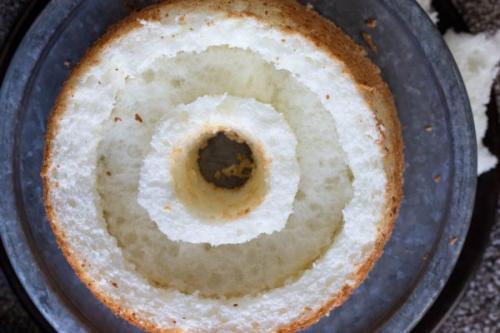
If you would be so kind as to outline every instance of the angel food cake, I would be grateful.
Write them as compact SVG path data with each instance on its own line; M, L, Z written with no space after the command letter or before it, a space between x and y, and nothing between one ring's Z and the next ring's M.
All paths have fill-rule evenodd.
M110 30L85 56L63 87L49 123L43 172L47 213L60 247L78 276L99 299L120 316L149 332L288 332L307 327L345 301L355 287L361 283L383 251L397 215L402 194L402 144L399 124L390 91L361 47L328 20L292 1L186 1L167 1L134 14Z

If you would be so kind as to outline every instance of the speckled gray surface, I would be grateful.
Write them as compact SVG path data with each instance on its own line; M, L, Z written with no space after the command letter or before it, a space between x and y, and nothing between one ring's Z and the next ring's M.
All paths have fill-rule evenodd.
M492 242L488 248L480 268L471 282L466 292L464 297L444 324L440 331L441 333L456 332L462 332L495 333L500 332L500 273L499 269L500 265L500 222L498 220L491 236Z
M22 12L26 6L30 1L28 0L0 0L0 46L7 36L12 26L16 21L18 17Z
M500 273L497 268L500 264L500 226L498 222L493 235L494 240L487 253L478 273L469 287L465 297L443 327L442 332L500 332ZM10 332L35 332L35 328L10 291L2 274L0 274L0 326ZM500 23L500 10L497 0L485 0L481 1L465 0L456 0L455 2L464 13L472 13L472 15L466 15L468 24L476 31L486 28L492 29L495 25ZM0 44L10 27L24 7L30 1L22 0L0 0ZM478 13L488 13L478 19Z
M27 332L31 332L36 333L38 330L35 324L21 306L15 295L12 292L8 285L4 275L0 269L0 329L5 329L7 333L10 332L16 333Z
M495 30L500 28L500 0L452 0L455 6L464 19L471 32L479 32L487 30Z

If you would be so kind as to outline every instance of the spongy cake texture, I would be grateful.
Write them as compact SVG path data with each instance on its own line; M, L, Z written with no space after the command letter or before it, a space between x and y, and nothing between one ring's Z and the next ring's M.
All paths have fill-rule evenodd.
M199 54L182 55L172 59L155 63L154 67L163 69L155 77L159 86L167 86L171 77L162 73L172 73L176 68L183 68L182 78L186 91L181 93L190 96L216 94L225 91L233 95L255 96L260 101L271 104L284 115L297 138L297 155L301 157L299 163L302 173L292 215L283 231L267 236L262 236L243 246L231 245L208 247L204 244L197 245L184 242L173 242L159 232L142 207L133 200L139 179L141 163L148 148L147 139L124 140L133 133L139 133L156 123L146 121L141 124L134 121L134 113L139 107L145 120L150 118L147 106L128 107L128 101L136 101L140 95L147 94L149 100L169 98L160 89L157 95L153 95L152 83L143 82L131 87L127 99L117 105L115 114L123 120L120 126L111 127L108 135L100 144L100 155L108 157L100 164L98 176L98 188L106 211L110 213L108 218L109 230L122 244L125 254L152 280L162 285L174 285L177 289L211 295L216 294L231 295L257 292L282 285L286 279L295 275L313 262L331 242L342 221L342 210L352 196L351 174L345 162L345 156L339 144L334 122L328 111L323 108L318 98L295 82L287 72L279 71L252 52L224 47L215 47ZM203 70L208 67L215 69L212 73L232 78L230 82L212 77ZM243 64L247 65L252 70L242 71ZM190 89L195 83L200 87L196 90ZM119 141L124 149L116 150ZM216 86L212 85L214 81L221 82ZM205 77L203 81L199 79L201 75ZM150 255L141 255L144 251ZM129 126L124 126L128 119ZM290 176L286 171L283 176Z
M282 115L275 111L271 105L259 103L253 99L223 96L204 96L187 105L182 104L166 113L164 118L157 127L151 142L151 151L145 158L140 180L138 201L148 212L151 219L157 223L159 228L170 239L175 241L180 240L193 243L206 243L213 245L243 243L263 234L269 234L283 229L290 214L299 183L299 167L295 156L296 139ZM212 135L227 128L252 142L254 153L260 151L258 174L254 174L251 181L238 191L219 190L204 180L197 170L196 160L197 149L190 149L190 143L196 142L199 135ZM196 198L189 194L195 190ZM177 185L175 178L180 178Z
M500 63L500 31L493 35L483 33L472 35L464 33L456 33L450 29L444 36L459 68L467 90L473 114L476 134L478 154L478 175L495 167L497 163L497 159L483 144L482 140L486 133L488 119L486 113L486 106L490 99L490 88L496 77Z
M292 1L170 1L132 16L107 35L85 58L64 87L49 125L44 172L47 212L60 246L78 275L98 297L118 314L149 331L183 330L188 331L249 332L295 331L316 321L333 307L339 305L364 278L379 255L390 234L401 196L402 151L399 127L390 93L364 52L336 27ZM138 201L141 173L155 131L172 110L205 97L222 95L269 105L285 120L296 139L296 159L300 177L291 213L283 229L269 234L265 233L243 243L216 246L168 239Z

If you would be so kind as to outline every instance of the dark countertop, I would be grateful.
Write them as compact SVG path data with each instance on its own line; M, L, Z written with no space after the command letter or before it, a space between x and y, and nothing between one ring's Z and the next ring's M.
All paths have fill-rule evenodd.
M491 243L488 247L479 269L468 287L463 298L441 328L442 333L467 332L494 333L500 332L500 218L496 224L491 235ZM0 333L4 331L11 333L39 332L35 325L23 308L13 293L6 280L4 275L0 270ZM464 18L471 31L475 32L500 29L500 0L452 0L455 5ZM0 0L0 45L2 45L10 30L31 0ZM497 84L496 94L500 106L500 84ZM499 217L500 215L500 202L499 204Z
M0 269L0 333L34 333L39 332L34 322L25 311L12 291L6 280L5 276ZM0 45L4 45L3 44L14 24L31 0L0 0Z

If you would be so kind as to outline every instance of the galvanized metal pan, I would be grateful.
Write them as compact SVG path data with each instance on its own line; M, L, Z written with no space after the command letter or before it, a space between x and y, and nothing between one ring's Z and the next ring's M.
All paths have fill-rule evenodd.
M380 68L394 95L403 129L405 144L405 198L396 228L383 256L365 282L343 306L306 332L407 332L415 325L439 294L454 266L468 230L473 205L476 182L476 155L473 122L465 90L456 66L439 33L413 0L325 0L313 2L317 11L334 21L362 45L362 32L369 32L377 46L378 52L369 51L370 56ZM40 173L47 119L56 97L73 64L81 58L85 51L108 27L128 14L131 5L120 0L55 0L50 2L29 30L13 58L2 85L0 97L0 189L0 227L2 242L16 276L34 305L52 327L60 332L140 332L137 328L116 317L81 284L58 249L44 213ZM365 20L377 18L377 28L366 28ZM132 4L140 7L146 4L142 1Z

